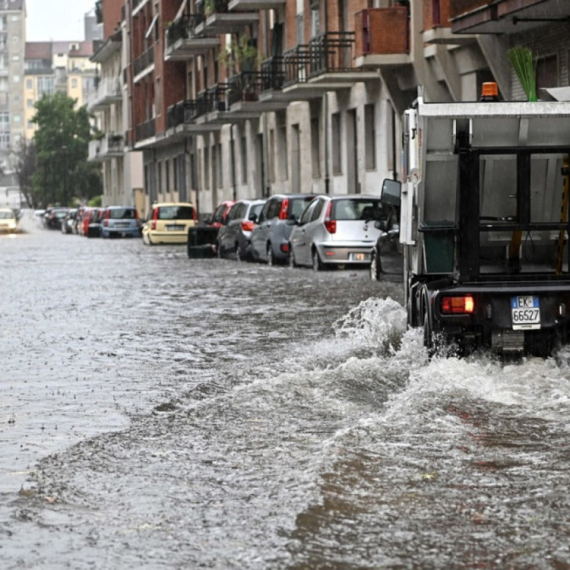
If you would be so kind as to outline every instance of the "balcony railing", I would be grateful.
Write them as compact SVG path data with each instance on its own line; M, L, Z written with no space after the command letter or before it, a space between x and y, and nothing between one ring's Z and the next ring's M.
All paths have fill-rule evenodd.
M167 124L168 130L186 124L193 124L197 116L198 102L197 100L187 100L178 103L168 108L167 113Z
M99 151L102 156L115 156L122 155L124 151L124 139L122 135L112 134L114 133L107 133L101 141L100 151Z
M281 90L285 81L285 76L283 64L283 57L279 56L274 56L274 57L264 60L261 65L261 91L277 90Z
M142 55L135 59L134 66L135 77L144 71L154 64L154 46L150 46Z
M196 14L185 14L179 19L175 21L167 28L166 33L167 46L172 46L181 39L189 39L193 37L195 28L204 21L204 13L198 13Z
M156 133L155 118L147 121L136 126L136 141L138 142L154 137Z
M97 89L97 91L90 95L87 103L88 109L92 110L98 107L103 107L121 99L122 95L121 90L121 86L119 78L112 78L108 77L101 80Z

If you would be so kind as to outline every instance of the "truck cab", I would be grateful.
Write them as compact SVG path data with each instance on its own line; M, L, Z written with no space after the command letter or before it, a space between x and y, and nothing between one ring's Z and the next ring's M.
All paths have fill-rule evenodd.
M403 171L400 201L400 239L404 252L404 276L406 305L409 326L424 326L424 343L432 354L439 346L454 345L463 353L482 347L501 354L519 354L550 355L557 345L567 343L570 317L570 263L568 210L570 170L570 102L491 102L425 103L420 92L417 102L404 115Z

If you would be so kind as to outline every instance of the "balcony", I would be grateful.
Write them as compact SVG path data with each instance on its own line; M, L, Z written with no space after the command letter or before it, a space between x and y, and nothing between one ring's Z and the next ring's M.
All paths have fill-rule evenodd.
M204 21L204 16L199 14L186 14L181 18L172 23L166 30L166 37L165 60L170 61L181 61L186 60L196 55L204 55L209 49L218 47L220 43L219 35L215 37L199 36L195 34L195 28Z
M194 31L195 35L202 35L206 34L211 35L219 34L238 33L242 31L244 26L255 24L259 22L259 14L256 12L243 12L229 11L229 0L208 0L208 8L203 0L199 0L196 5L198 14L203 15L203 21L197 25Z
M115 158L121 158L124 154L124 140L123 136L111 133L107 133L100 142L99 155L102 160L109 160Z
M150 2L150 0L133 0L133 4L132 15L134 17L143 9L146 4Z
M206 114L208 109L206 98L202 97L197 99L182 101L168 108L167 113L167 131L165 137L171 142L184 139L192 135L221 130L221 124L211 124L207 123L197 124L195 119Z
M491 0L454 0L451 5L450 16L452 23L452 32L458 34L513 34L527 31L546 24L552 24L570 21L570 2L551 0L506 0L491 2Z
M120 82L118 78L104 78L99 84L97 91L92 94L89 98L87 104L88 109L90 112L103 110L114 103L121 102L122 100L122 95Z
M252 11L256 12L260 10L278 9L285 6L287 0L230 0L228 7L228 11Z
M135 147L139 147L148 146L147 143L154 142L156 131L155 119L150 119L143 123L136 124L135 136L136 138Z
M134 64L134 73L135 77L134 79L135 83L141 80L145 76L150 73L154 70L154 46L150 46L142 55L135 59Z
M426 44L462 45L470 43L477 38L473 35L460 35L452 33L450 15L452 0L423 0L424 4L423 17L423 25L422 40Z
M409 52L409 32L408 9L404 7L367 9L357 13L355 25L356 34L355 41L355 67L367 69L404 66L411 63ZM385 32L390 29L390 33Z

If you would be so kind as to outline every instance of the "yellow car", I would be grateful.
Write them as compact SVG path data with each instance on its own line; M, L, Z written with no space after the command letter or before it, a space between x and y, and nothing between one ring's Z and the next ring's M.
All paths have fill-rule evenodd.
M0 210L0 231L3 232L15 233L17 228L17 221L15 213L12 209L5 208Z
M197 224L197 215L195 207L190 203L158 203L153 205L148 219L142 229L143 242L148 245L161 244L186 244L188 239L188 229Z

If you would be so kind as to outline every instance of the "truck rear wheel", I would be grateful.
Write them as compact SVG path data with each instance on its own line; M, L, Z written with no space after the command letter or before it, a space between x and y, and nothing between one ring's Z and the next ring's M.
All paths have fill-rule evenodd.
M435 355L436 351L436 347L434 339L433 325L428 313L427 310L424 312L423 325L423 332L424 346L427 350L429 358L431 358Z

